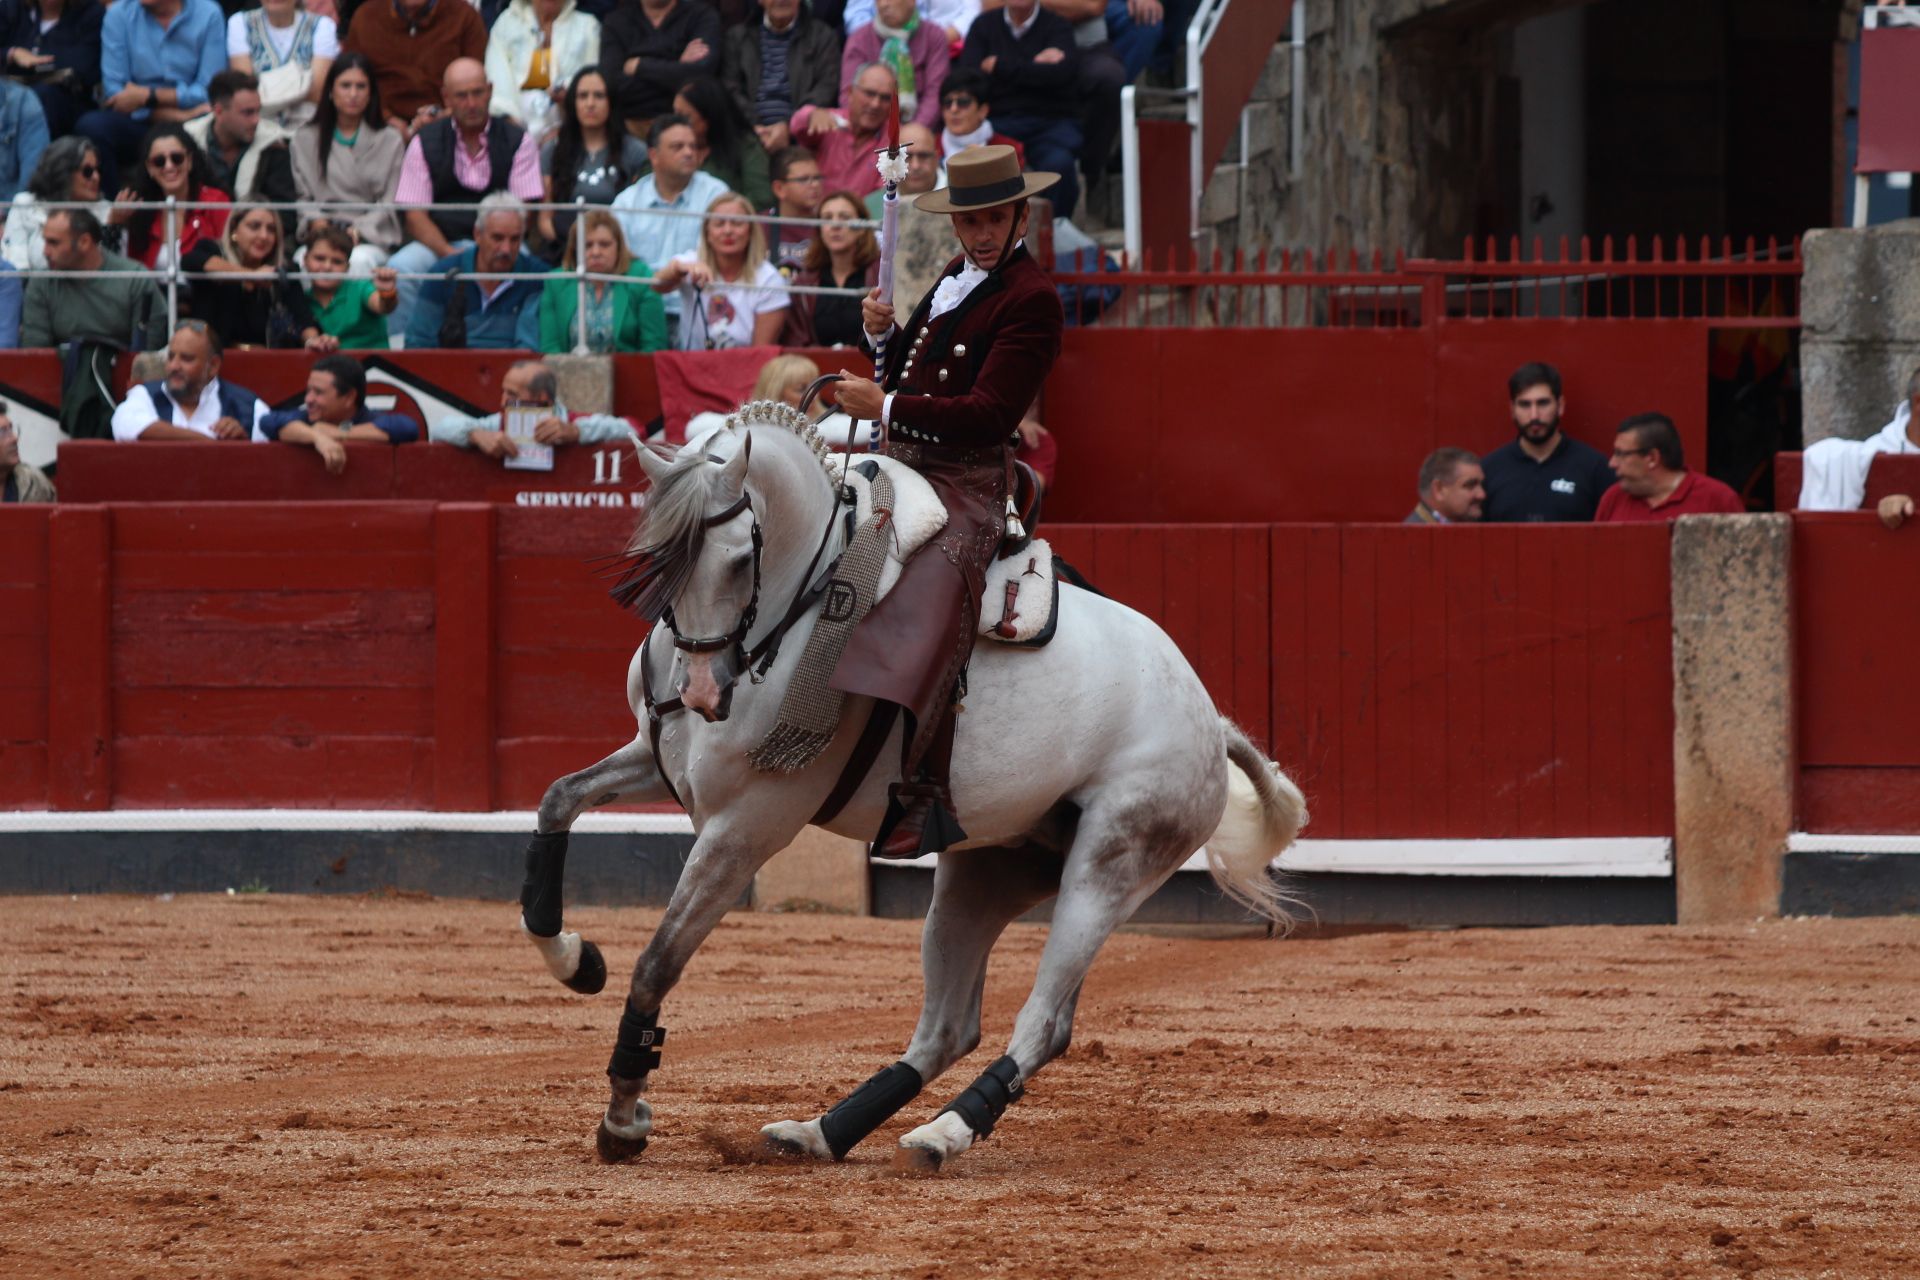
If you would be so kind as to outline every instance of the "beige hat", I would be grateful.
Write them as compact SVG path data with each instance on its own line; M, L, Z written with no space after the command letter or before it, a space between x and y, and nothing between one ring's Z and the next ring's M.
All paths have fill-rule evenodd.
M988 208L1021 200L1047 190L1061 179L1058 174L1043 172L1022 173L1017 153L1008 145L977 145L966 148L947 161L948 186L916 197L915 208L932 213L951 213Z

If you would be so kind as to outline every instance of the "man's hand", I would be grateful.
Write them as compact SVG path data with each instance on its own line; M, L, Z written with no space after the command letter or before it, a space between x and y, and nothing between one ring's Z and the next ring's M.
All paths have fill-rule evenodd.
M214 437L219 440L244 440L249 438L250 430L236 419L229 416L218 418L213 427Z
M340 344L337 336L316 331L304 340L304 346L306 350L318 353L331 353L339 350Z
M1059 63L1065 60L1066 55L1063 50L1055 47L1049 47L1033 57L1033 62L1037 65L1050 65Z
M895 310L892 304L880 300L879 291L876 287L861 302L863 327L869 336L876 339L891 332L895 322Z
M1890 530L1897 529L1915 514L1915 501L1910 495L1891 495L1881 500L1877 508L1877 514L1882 523Z
M148 103L148 89L144 86L128 83L122 90L104 100L103 106L122 114L131 114L146 107Z
M108 221L110 225L120 225L131 221L134 211L127 206L140 200L139 194L131 188L122 188L115 198L115 203L109 214Z
M878 420L883 410L885 395L873 380L853 375L844 369L840 371L843 380L835 386L836 399L840 408L852 418L862 420Z
M994 71L997 64L997 55L985 57L981 64L981 70L990 76Z
M807 116L806 131L810 136L818 136L838 129L847 128L849 124L830 108L815 106Z
M544 445L578 444L581 432L577 426L556 416L550 416L537 423L534 432L534 441Z
M373 269L372 276L375 286L376 292L382 294L392 294L397 292L398 277L397 269L385 266Z
M766 125L758 125L754 127L764 149L770 154L791 145L792 139L788 125L784 121Z
M640 57L637 55L627 58L623 65L623 75L630 76L635 74L641 61Z
M703 39L695 38L684 49L679 60L683 63L690 63L699 61L707 57L710 52L710 48Z
M1129 0L1128 7L1130 16L1136 23L1144 25L1160 25L1164 20L1164 10L1160 0Z
M1047 428L1035 419L1024 417L1017 427L1023 447L1030 449L1037 448L1041 440L1050 434Z
M432 104L427 104L417 110L410 123L410 130L416 132L421 128L430 123L439 116L441 108Z
M518 449L513 439L504 432L477 429L471 432L469 439L473 447L486 456L501 460L518 457Z
M52 55L40 54L24 48L17 47L8 51L8 62L12 67L24 70L28 70L51 63L53 59Z
M313 440L313 447L319 455L328 473L336 475L341 474L345 469L347 458L345 447L335 435L316 430Z

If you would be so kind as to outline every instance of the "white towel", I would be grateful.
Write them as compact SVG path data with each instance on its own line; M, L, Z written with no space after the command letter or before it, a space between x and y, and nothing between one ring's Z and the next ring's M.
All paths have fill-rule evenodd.
M1873 458L1880 453L1920 453L1907 434L1911 405L1903 399L1892 421L1873 436L1863 441L1829 437L1805 449L1802 460L1803 478L1797 509L1809 511L1853 511L1861 507Z

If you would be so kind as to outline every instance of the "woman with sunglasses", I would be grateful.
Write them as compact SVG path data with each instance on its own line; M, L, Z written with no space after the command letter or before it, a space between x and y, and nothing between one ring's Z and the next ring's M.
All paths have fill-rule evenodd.
M45 270L48 266L44 251L42 229L52 209L46 206L58 202L86 202L103 224L109 217L112 207L101 199L101 168L93 144L84 137L70 136L57 139L42 154L25 189L15 196L11 205L7 206L4 239L0 241L0 259L18 269Z
M185 252L182 266L188 273L211 273L191 283L192 313L216 331L228 348L246 345L327 351L338 350L338 339L320 331L306 297L285 271L286 258L280 220L270 208L243 205L234 209L220 241L201 240Z
M302 208L301 237L331 225L342 229L353 241L350 271L360 277L383 265L404 237L393 201L407 142L399 128L386 122L371 64L363 53L342 53L329 69L315 120L299 129L291 144L294 181L301 201L347 204L345 209Z
M717 350L776 343L785 325L788 301L784 280L768 260L761 224L749 221L754 208L744 195L729 191L709 203L701 241L696 254L676 256L658 270L651 283L654 290L662 294L678 289L681 294L681 318L674 344L678 350Z
M860 195L843 190L824 197L817 213L823 224L815 228L803 262L803 269L793 280L796 285L825 286L866 290L874 283L872 266L880 256L876 235L870 228L854 229L852 223L867 219L867 211ZM857 346L863 326L861 297L795 293L791 299L786 326L781 339L782 346Z
M169 198L225 206L231 204L229 194L208 184L208 159L179 122L156 123L138 148L142 166L132 186L119 192L109 221L127 227L127 256L151 268L162 269L173 254L183 254L201 240L218 241L225 231L230 210L224 207L177 209L177 237L172 245L166 244L166 209L129 207L140 202L160 202Z

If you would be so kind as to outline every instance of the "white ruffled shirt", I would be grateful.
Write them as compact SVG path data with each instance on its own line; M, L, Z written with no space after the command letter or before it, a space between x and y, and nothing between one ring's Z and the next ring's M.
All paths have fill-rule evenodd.
M988 272L978 267L969 256L957 275L943 278L936 287L930 304L928 319L933 320L957 308L988 276ZM891 426L891 408L895 393L888 393L883 401L882 420ZM876 357L884 357L886 345L884 338L876 347ZM1024 245L1024 239L1016 242L1013 248L1017 249Z

